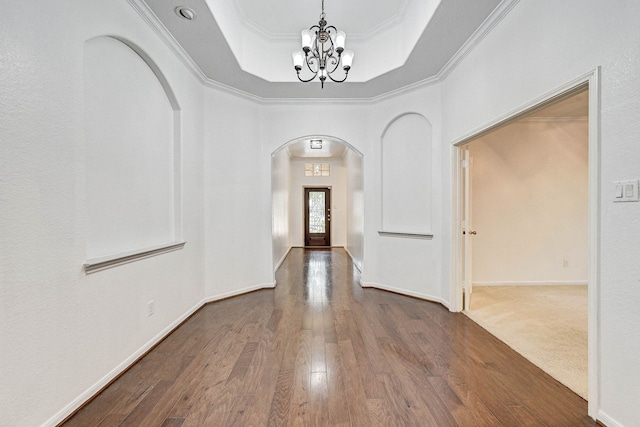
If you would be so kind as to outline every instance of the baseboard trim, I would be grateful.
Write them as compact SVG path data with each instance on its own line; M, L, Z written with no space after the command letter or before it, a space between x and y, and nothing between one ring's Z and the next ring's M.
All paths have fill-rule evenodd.
M373 288L382 290L423 300L430 302L439 303L449 310L449 302L440 297L435 296L407 290L372 282L368 282L360 281L361 287L366 288Z
M483 281L473 282L473 286L483 287L486 286L488 287L493 286L550 286L554 285L573 286L583 286L588 285L588 281L565 281L559 280L557 281L501 281L495 282Z
M280 268L286 258L289 254L293 247L294 246L289 246L288 250L287 250L276 265L274 269L274 273Z
M113 369L92 386L44 423L43 426L56 426L64 422L97 396L106 388L110 385L166 338L170 334L206 304L201 301L186 312L159 333L130 356Z
M67 405L42 425L44 427L53 427L62 423L68 419L97 396L147 354L200 309L208 304L263 289L270 289L275 288L277 282L271 282L243 288L239 290L220 294L202 300L169 325L93 385Z
M209 297L205 298L201 303L204 305L238 296L249 293L264 289L272 289L276 287L276 282L268 282L260 284L243 288L238 290L227 292L219 294Z
M598 410L597 421L602 424L603 424L607 427L625 427L620 423L609 416L601 410L599 412Z
M356 261L355 257L353 256L346 246L342 249L344 249L350 258L353 264L357 269L361 274L362 272L362 267L360 263Z
M341 248L345 248L345 246L340 245L320 246L305 246L293 245L292 248L311 249L326 249Z

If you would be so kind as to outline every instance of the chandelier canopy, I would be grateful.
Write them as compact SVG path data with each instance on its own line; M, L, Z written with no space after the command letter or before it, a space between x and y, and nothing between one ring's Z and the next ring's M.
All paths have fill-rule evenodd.
M327 78L334 82L340 83L346 80L353 60L354 52L349 50L344 50L346 35L344 31L339 31L333 26L327 26L326 16L324 10L324 0L322 0L322 11L318 25L314 25L308 29L302 30L302 50L292 52L294 66L299 80L306 83L319 77L322 89ZM334 78L333 74L339 67L342 63L342 75ZM304 74L311 76L307 78L300 75L304 65L306 65Z

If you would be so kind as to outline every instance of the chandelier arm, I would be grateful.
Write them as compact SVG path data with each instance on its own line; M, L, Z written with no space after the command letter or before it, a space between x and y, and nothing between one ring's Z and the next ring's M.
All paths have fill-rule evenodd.
M318 57L314 55L314 56L309 57L309 55L306 55L306 59L305 64L310 72L317 74L319 69L319 62L320 62ZM312 67L315 61L317 70L314 71Z
M345 74L343 78L341 79L334 79L329 72L327 75L331 81L338 83L342 83L343 82L347 79L348 75L348 70L345 70Z
M298 79L302 82L305 83L310 82L316 78L317 74L317 72L310 78L305 80L300 77L300 72L298 72L297 75Z
M312 67L311 66L314 62L318 62L318 59L314 56L309 57L308 53L305 57L305 64L307 68L312 74L310 78L309 79L305 79L301 78L300 73L301 70L297 70L297 76L300 81L306 83L311 81L315 79L318 73L318 71L314 71Z
M337 56L339 57L332 56L327 59L327 62L333 65L333 67L331 70L327 70L327 73L330 74L336 71L340 63L340 55Z

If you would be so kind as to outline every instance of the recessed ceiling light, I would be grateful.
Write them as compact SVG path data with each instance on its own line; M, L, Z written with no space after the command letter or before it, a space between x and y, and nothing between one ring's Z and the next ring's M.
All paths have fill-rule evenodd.
M322 149L322 140L320 139L313 139L311 140L310 141L310 148L313 149Z
M191 9L183 6L180 6L176 7L175 12L178 16L184 19L189 21L194 20L196 16L195 12Z

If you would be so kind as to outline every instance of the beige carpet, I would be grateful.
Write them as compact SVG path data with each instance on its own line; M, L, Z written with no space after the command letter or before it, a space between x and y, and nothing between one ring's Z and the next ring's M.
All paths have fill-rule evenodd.
M588 310L587 285L583 286L505 286L475 287L471 298L471 308L466 315L553 377L587 400L587 332Z

